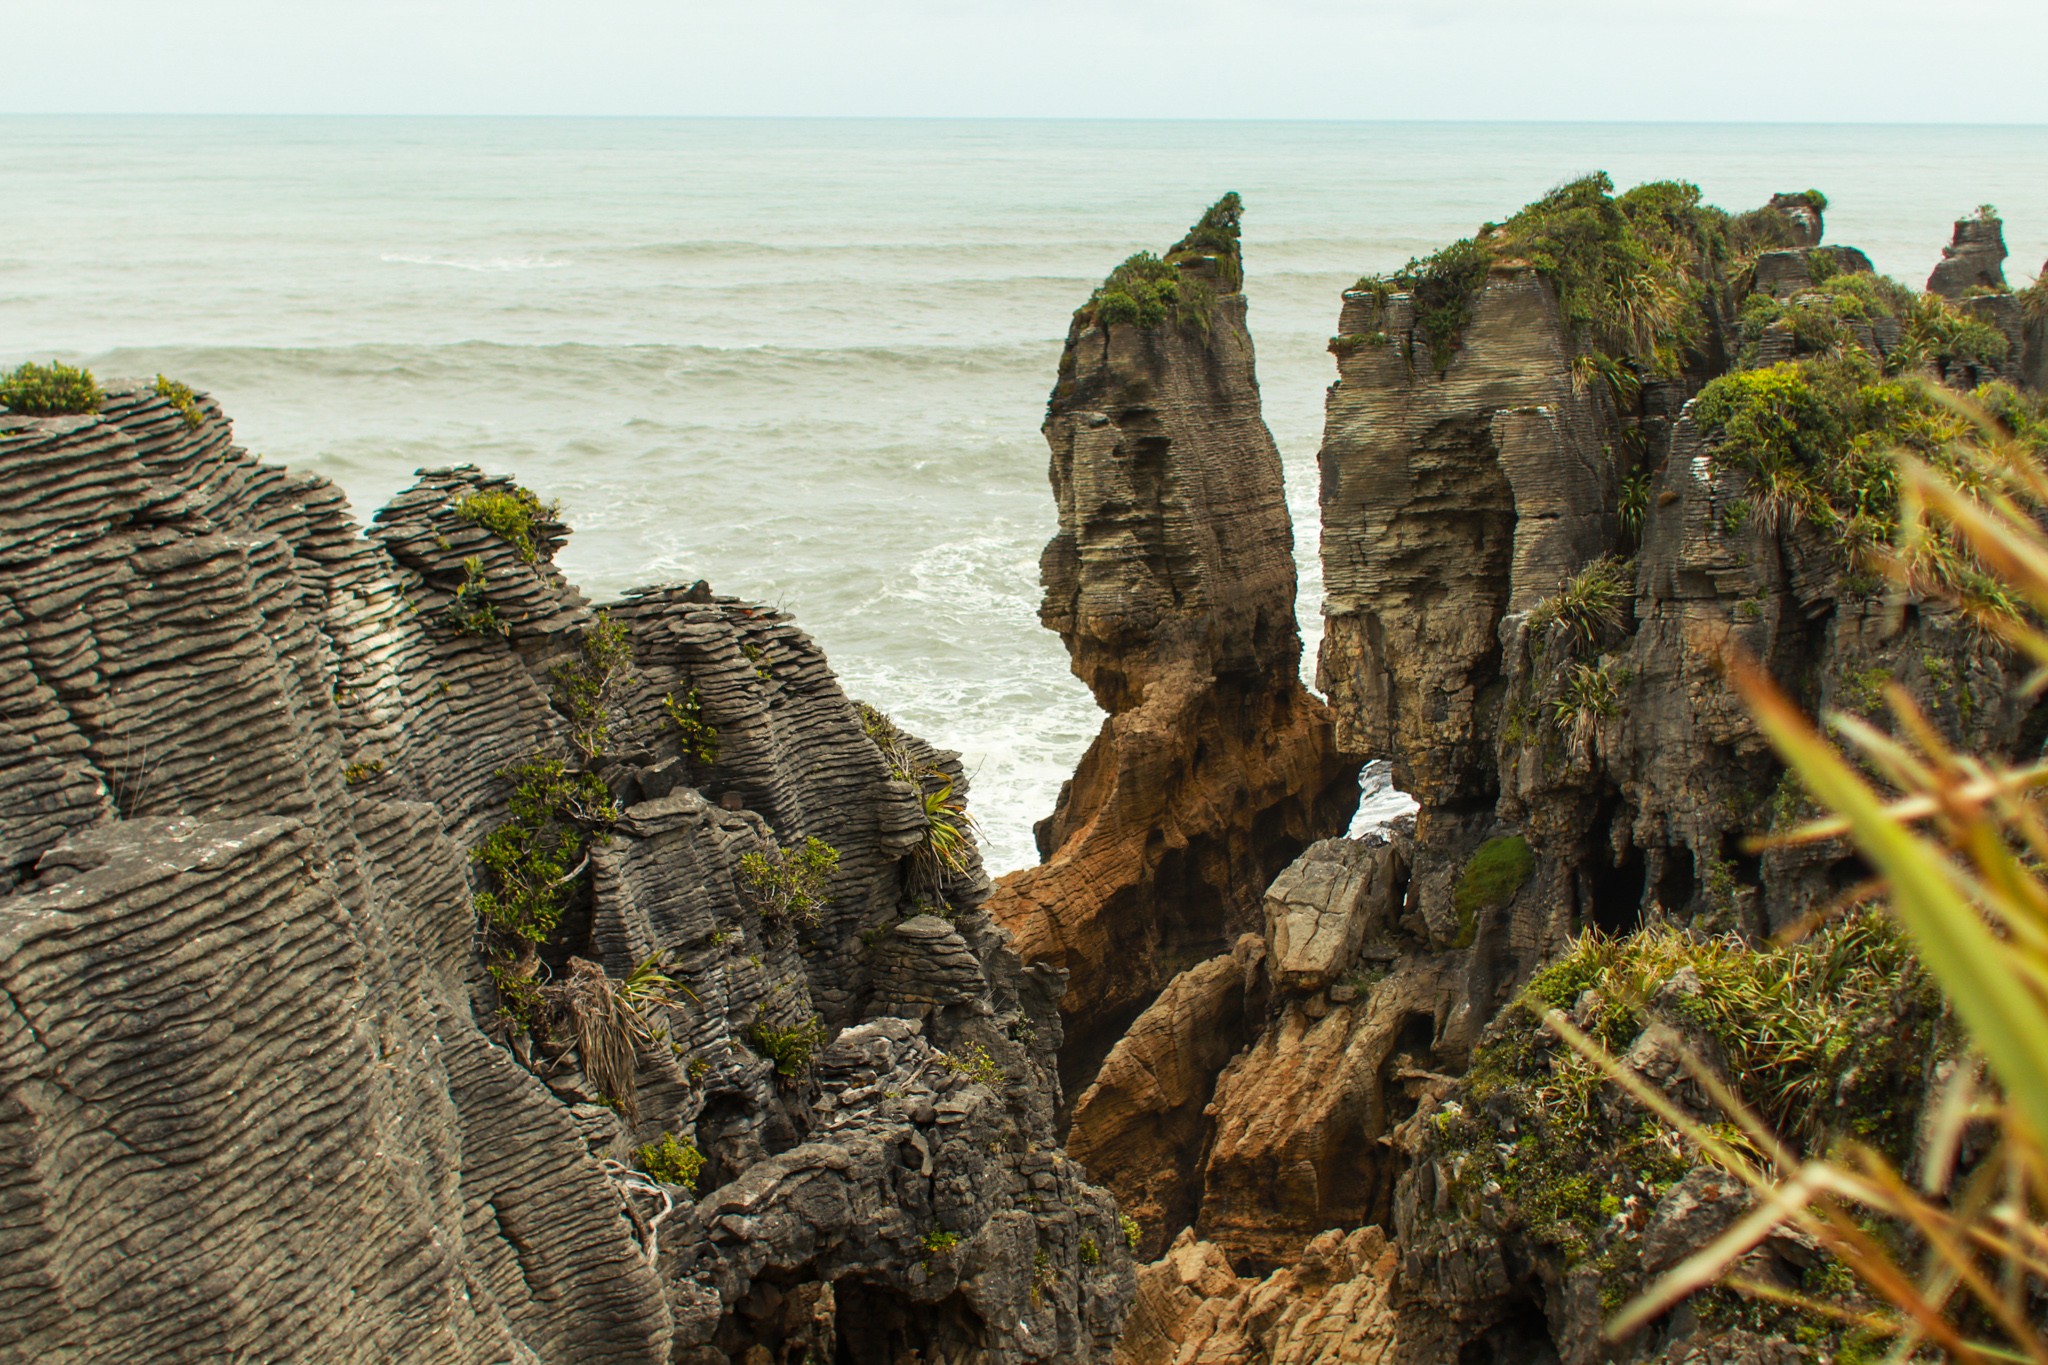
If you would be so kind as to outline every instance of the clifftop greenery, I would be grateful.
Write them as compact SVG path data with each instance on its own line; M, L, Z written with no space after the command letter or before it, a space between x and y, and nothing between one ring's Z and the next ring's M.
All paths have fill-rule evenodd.
M1123 323L1150 329L1174 319L1204 327L1218 286L1191 273L1203 263L1213 263L1216 280L1226 292L1242 287L1242 271L1240 241L1242 201L1234 191L1219 199L1163 258L1142 250L1117 266L1077 313L1105 325Z
M98 410L105 396L90 371L53 360L48 366L27 362L0 378L0 406L22 415L39 416L91 413Z
M1676 181L1649 182L1616 197L1607 174L1597 173L1563 184L1506 220L1387 275L1362 279L1356 288L1386 297L1397 291L1414 295L1416 324L1428 340L1434 365L1445 369L1470 318L1470 302L1495 265L1527 264L1553 282L1566 321L1594 352L1632 358L1655 375L1674 375L1705 332L1708 289L1731 260L1727 213L1702 203L1698 186Z
M536 493L524 487L516 486L508 490L496 489L478 491L461 498L453 508L457 516L490 531L514 546L525 563L536 563L539 557L539 530L541 523L555 520L560 513L559 503L543 503Z

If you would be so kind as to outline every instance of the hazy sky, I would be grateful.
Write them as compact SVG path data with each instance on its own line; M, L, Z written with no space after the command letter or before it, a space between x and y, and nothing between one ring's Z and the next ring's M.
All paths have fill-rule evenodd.
M0 112L169 112L1583 119L2048 122L2048 84L2038 73L2048 42L2048 4L2034 0L1168 0L291 0L0 0L6 58Z

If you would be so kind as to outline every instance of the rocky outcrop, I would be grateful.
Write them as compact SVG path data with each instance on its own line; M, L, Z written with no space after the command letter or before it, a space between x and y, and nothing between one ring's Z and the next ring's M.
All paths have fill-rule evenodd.
M1044 863L1005 877L989 904L1025 959L1066 968L1064 1074L1071 1089L1085 1084L1122 1031L1180 969L1219 953L1240 934L1257 929L1264 887L1309 842L1340 829L1356 800L1356 766L1336 756L1326 709L1300 685L1292 540L1278 453L1262 419L1241 281L1236 196L1227 197L1162 261L1142 254L1118 269L1073 320L1045 423L1061 529L1044 554L1042 621L1057 632L1109 718L1038 835Z
M1321 1234L1292 1258L1293 1264L1260 1280L1239 1277L1221 1250L1184 1232L1162 1259L1141 1269L1132 1319L1116 1354L1120 1365L1389 1365L1418 1358L1413 1328L1403 1323L1392 1294L1399 1255L1377 1227Z
M1972 290L2002 290L2006 288L2003 265L2008 253L2003 237L2001 221L1987 207L1976 214L1955 222L1951 244L1942 248L1942 258L1930 274L1925 288L1952 301L1962 299Z
M1747 836L1808 813L1718 668L1730 648L1762 661L1807 707L1874 714L1896 680L1946 733L2010 752L2038 740L2040 719L2019 695L2017 663L1936 595L1890 602L1833 507L1773 504L1693 398L1716 376L1773 368L1774 382L1831 382L1814 364L1860 365L1842 382L1882 386L1890 373L1920 367L1958 387L2021 377L1997 293L1945 303L1875 280L1861 251L1820 244L1817 196L1801 195L1735 220L1693 214L1682 187L1653 187L1627 205L1570 185L1480 243L1345 294L1322 458L1327 630L1318 670L1347 753L1392 758L1397 783L1421 803L1411 833L1314 845L1270 886L1259 935L1175 980L1121 1041L1076 1107L1075 1147L1144 1224L1139 1302L1121 1352L1131 1361L1615 1359L1598 1330L1607 1310L1715 1235L1727 1199L1636 1143L1640 1118L1617 1104L1598 1132L1571 1130L1547 1087L1556 1052L1513 1001L1584 932L1683 926L1759 946L1868 875L1842 848L1749 852ZM1568 269L1535 261L1543 232L1628 231L1632 221L1669 253L1674 223L1691 236L1695 315L1669 323L1685 350L1635 353ZM1621 1359L1763 1361L1798 1358L1788 1323L1734 1318L1714 1306L1683 1309ZM1873 1052L1846 1061L1841 1086L1909 1090L1927 1035L1847 1023ZM1659 1084L1679 1079L1646 1032L1635 1059ZM1675 948L1661 970L1680 1019L1688 975ZM1877 1001L1869 1018L1923 1019L1925 1011ZM1340 1325L1317 1326L1322 1303L1344 1304ZM1717 389L1723 411L1748 390Z
M213 403L118 387L91 416L0 420L0 1119L0 1180L13 1213L0 1235L0 1358L153 1360L263 1358L721 1362L1105 1359L1131 1293L1130 1263L1111 1201L1057 1151L1058 972L1021 964L981 907L988 886L970 842L939 858L929 830L966 796L959 764L847 700L814 645L783 615L694 588L644 591L597 613L552 567L565 530L530 494L471 469L427 472L361 535L331 485L259 463L237 447ZM478 892L512 896L490 859L534 844L535 760L577 785L578 813L551 827L569 850L536 884L560 917L523 955L478 956L504 940ZM837 856L807 902L781 876L810 839ZM700 1162L646 1173L661 1144ZM608 1046L590 1018L634 1019ZM607 641L623 642L624 665L598 669ZM618 997L636 1013L589 1013Z

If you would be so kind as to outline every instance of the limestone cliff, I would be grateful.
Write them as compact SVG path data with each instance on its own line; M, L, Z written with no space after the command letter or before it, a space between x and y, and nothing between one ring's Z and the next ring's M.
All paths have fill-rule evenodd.
M162 384L113 390L93 414L0 420L0 1174L10 1212L0 1238L0 1359L443 1361L1057 1361L1105 1359L1131 1294L1131 1264L1112 1204L1056 1148L1059 972L1020 964L982 908L988 885L965 829L960 765L846 698L814 645L784 615L695 588L643 590L596 612L552 567L565 530L532 494L470 468L428 472L361 533L331 484L254 461L209 399Z
M1162 259L1142 252L1120 267L1073 319L1045 422L1060 529L1043 556L1043 623L1059 633L1108 718L1038 835L1043 864L1004 877L988 904L1027 960L1066 968L1064 1074L1070 1088L1084 1084L1125 1026L1176 973L1257 926L1264 886L1306 844L1341 827L1356 800L1356 766L1335 754L1327 710L1300 685L1292 538L1278 453L1262 419L1244 296L1236 195L1223 199Z
M1883 684L1897 680L1947 734L2010 753L2039 746L2044 714L2018 691L2024 669L1952 603L1960 579L1891 598L1868 557L1890 534L1880 451L1893 441L1931 452L1952 427L1902 379L1917 373L1972 389L2014 421L2040 422L1997 289L1952 301L1877 280L1860 251L1820 245L1819 197L1809 192L1732 219L1671 184L1614 195L1603 179L1574 182L1479 237L1346 293L1321 462L1328 628L1318 669L1346 753L1386 757L1421 807L1411 832L1315 845L1269 888L1262 932L1174 981L1118 1044L1077 1106L1074 1149L1143 1221L1146 1253L1172 1252L1145 1270L1123 1360L1597 1360L1601 1314L1724 1225L1722 1194L1635 1150L1626 1115L1573 1129L1541 1079L1553 1063L1512 1001L1591 929L1647 945L1630 968L1684 997L1687 933L1719 933L1732 962L1767 962L1756 947L1855 889L1867 872L1838 846L1751 854L1746 837L1803 817L1803 805L1717 668L1730 648L1762 661L1806 707L1875 714ZM1895 966L1812 1008L1837 1012L1853 1064L1811 1079L1828 1104L1784 1115L1814 1140L1848 1122L1908 1126L1936 1050L1908 970ZM1762 1361L1804 1358L1788 1320L1723 1312L1717 1300L1678 1314L1623 1353L1632 1359ZM1851 934L1819 943L1834 981L1884 962L1890 949ZM1753 413L1780 401L1829 433L1780 449ZM1543 988L1598 1014L1601 965L1579 963ZM1642 1016L1613 1024L1618 1048L1635 1046ZM1649 1049L1631 1058L1661 1082L1673 1071ZM1390 1237L1346 1251L1362 1227ZM1333 1295L1345 1322L1318 1325Z

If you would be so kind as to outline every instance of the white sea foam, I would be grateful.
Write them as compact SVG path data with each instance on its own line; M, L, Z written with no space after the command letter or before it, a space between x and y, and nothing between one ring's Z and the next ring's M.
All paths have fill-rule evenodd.
M443 257L429 254L385 253L378 258L385 263L439 267L475 272L501 272L563 269L573 264L571 260L541 256L470 258Z

